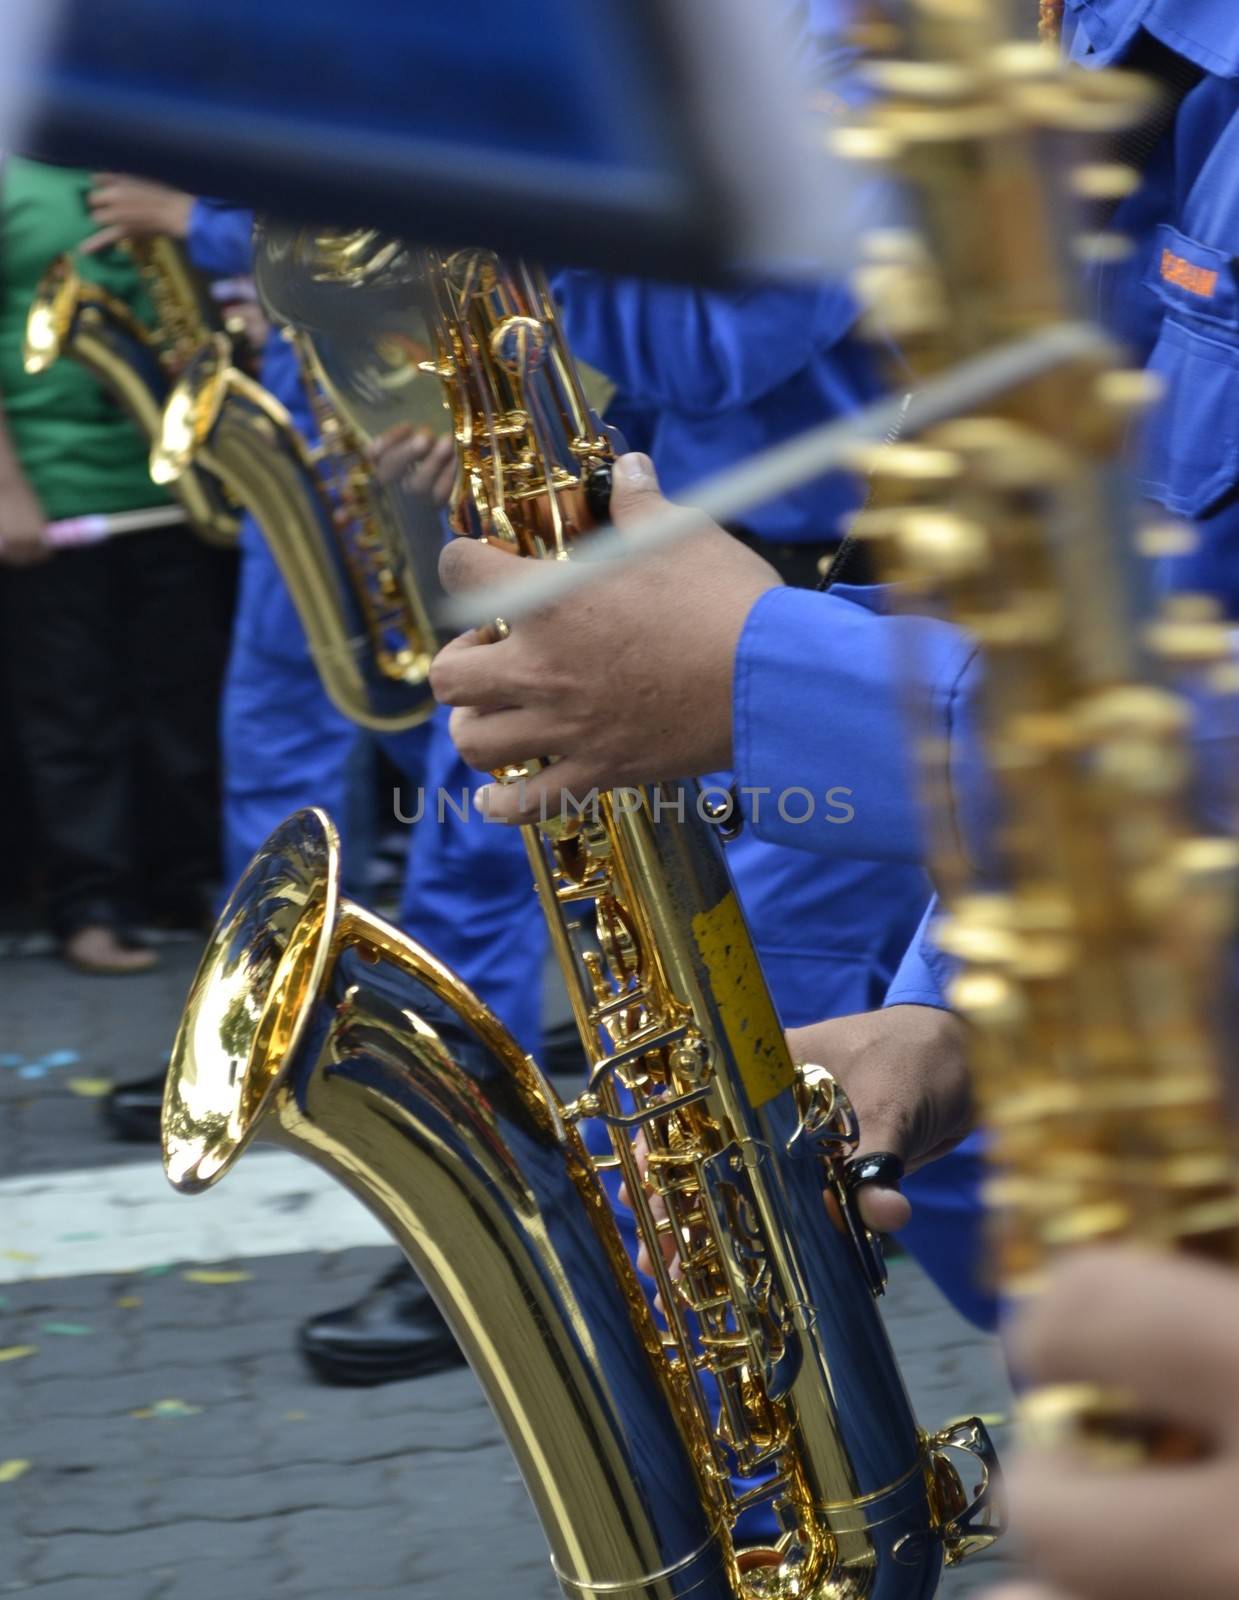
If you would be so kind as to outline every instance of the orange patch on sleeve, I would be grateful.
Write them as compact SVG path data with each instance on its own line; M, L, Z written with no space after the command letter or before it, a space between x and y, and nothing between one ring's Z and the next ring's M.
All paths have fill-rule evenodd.
M1167 248L1162 251L1160 271L1163 279L1203 298L1213 298L1216 292L1218 277L1218 270L1205 268L1188 261Z

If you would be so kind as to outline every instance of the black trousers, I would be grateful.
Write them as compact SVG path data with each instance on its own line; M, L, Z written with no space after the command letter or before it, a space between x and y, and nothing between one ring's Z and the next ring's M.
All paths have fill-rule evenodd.
M95 921L117 926L144 912L199 915L218 872L218 699L226 648L223 558L184 529L170 528L119 537L100 545L61 552L39 567L5 571L0 582L0 643L15 751L36 820L50 919L61 938Z

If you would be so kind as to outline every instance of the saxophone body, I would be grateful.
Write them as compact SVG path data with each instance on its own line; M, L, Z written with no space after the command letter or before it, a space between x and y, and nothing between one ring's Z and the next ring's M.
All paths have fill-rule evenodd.
M1000 1276L1011 1296L1035 1294L1048 1264L1065 1250L1095 1242L1192 1252L1239 1265L1239 1163L1224 1091L1223 1042L1234 1015L1225 975L1239 862L1235 840L1200 836L1193 825L1187 707L1170 687L1177 672L1210 673L1228 660L1227 633L1215 608L1187 596L1156 615L1143 592L1139 553L1160 535L1138 532L1116 468L1127 425L1148 398L1147 385L1104 350L1013 386L986 414L962 418L874 461L884 504L860 526L891 554L894 577L932 597L977 640L986 666L980 722L998 810L990 868L1001 889L981 892L955 848L942 848L937 866L947 905L940 940L961 962L953 1002L974 1024L976 1097L990 1140ZM1120 197L1131 181L1121 168L1088 161L1088 136L1129 127L1148 103L1148 90L1128 74L1071 71L1047 51L1007 45L991 0L915 0L907 9L907 51L923 68L918 78L897 61L884 69L895 92L877 107L865 140L897 158L917 196L935 264L896 268L899 299L927 309L917 338L904 338L923 371L1074 319L1073 275L1115 241L1076 234L1080 198ZM1073 1392L1029 1396L1027 1415L1061 1433L1105 1434L1114 1398Z
M148 441L158 439L165 404L177 377L194 352L218 331L219 323L204 288L175 240L158 237L126 241L125 247L135 260L156 312L155 325L148 327L122 300L80 277L69 255L58 256L45 271L28 314L24 350L25 371L37 375L64 355L81 363L122 406ZM209 474L192 469L179 476L173 490L195 532L209 543L226 546L236 543L237 510L218 481Z
M201 469L212 475L254 516L293 599L325 691L339 710L358 725L389 733L417 725L434 710L428 675L436 644L413 551L438 549L437 519L408 496L384 495L371 482L362 439L323 393L313 352L300 335L293 335L300 367L321 431L320 444L311 447L283 405L232 363L227 339L218 335L194 353L168 399L151 463L155 480L174 483ZM401 506L406 520L398 521L392 505Z
M835 1597L932 1595L943 1563L991 1541L993 1453L977 1419L931 1441L917 1427L875 1302L885 1283L879 1250L858 1220L841 1171L857 1140L851 1108L826 1069L793 1063L725 863L714 809L693 783L578 797L561 817L524 829L528 853L591 1073L584 1092L567 1111L573 1120L601 1117L611 1135L611 1165L621 1173L653 1266L665 1321L664 1358L685 1393L688 1436L695 1439L699 1491L723 1527L733 1531L745 1511L764 1504L780 1531L767 1549L730 1547L735 1592ZM608 509L612 442L590 409L542 272L483 250L421 254L437 354L436 369L452 409L461 465L455 527L536 559L563 559ZM948 1456L953 1447L971 1452L981 1488L972 1496ZM847 1227L823 1226L821 1188L831 1188ZM651 1190L666 1204L668 1227L660 1229L648 1201ZM663 1262L662 1238L674 1239L678 1276ZM538 763L498 775L519 784Z

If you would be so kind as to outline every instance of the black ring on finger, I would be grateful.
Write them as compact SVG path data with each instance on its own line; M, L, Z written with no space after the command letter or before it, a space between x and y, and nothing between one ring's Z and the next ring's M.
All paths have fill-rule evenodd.
M850 1194L862 1185L873 1184L886 1188L898 1190L906 1173L905 1161L894 1152L874 1152L853 1158L844 1164L844 1182Z

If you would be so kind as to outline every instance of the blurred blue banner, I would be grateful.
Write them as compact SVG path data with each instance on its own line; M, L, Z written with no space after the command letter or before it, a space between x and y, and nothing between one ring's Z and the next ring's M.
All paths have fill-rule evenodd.
M193 190L312 220L371 223L420 238L486 237L490 243L601 263L691 271L718 258L727 230L723 177L702 130L695 73L684 59L693 41L657 0L315 0L64 0L47 59L34 81L36 104L23 143L33 154L77 164L143 172Z

